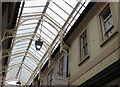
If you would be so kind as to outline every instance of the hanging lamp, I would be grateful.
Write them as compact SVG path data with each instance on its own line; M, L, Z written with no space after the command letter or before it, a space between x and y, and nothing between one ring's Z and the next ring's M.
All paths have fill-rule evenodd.
M39 39L35 41L35 46L37 51L38 49L38 52L41 48L43 44L43 40L42 42L41 37L42 26L43 22L42 21L40 31L40 35Z

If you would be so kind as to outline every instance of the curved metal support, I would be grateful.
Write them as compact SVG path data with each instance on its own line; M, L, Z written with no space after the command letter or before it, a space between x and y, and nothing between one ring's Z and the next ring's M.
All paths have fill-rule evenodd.
M27 68L23 66L17 66L19 65L15 66L11 68L8 68L10 69L5 72L8 72L13 69L19 67L24 68L31 73L34 71L31 71Z
M7 39L12 38L15 36L8 36L4 38L0 41L2 42Z
M25 39L21 39L15 42L14 45L17 43L22 41L23 40L37 40L33 38L23 38ZM42 40L45 44L49 46L49 44L48 44L43 40ZM43 45L46 47L44 44Z
M55 28L56 31L59 32L54 25L53 26L50 22L40 18L30 18L28 19L27 19L21 22L18 27L23 23L29 20L40 20L45 22L52 26L54 28ZM51 20L50 19L48 19L54 23L52 24L54 24L59 28L61 29L62 28ZM48 17L44 15L47 19Z
M2 71L0 72L1 75L3 72L7 72L8 73L10 70L14 69L14 68L21 67L21 68L25 68L26 70L29 71L30 73L33 73L29 69L23 66L20 66L20 65L16 64L17 66L14 66L12 67L11 66L9 67L8 65L9 70L6 71ZM21 64L21 63L20 63ZM10 67L11 67L11 68Z
M53 23L59 28L61 29L62 28L58 25L48 17L45 15L45 17Z
M8 66L8 68L14 66L21 64L22 63L15 63L15 64Z
M16 64L8 66L8 68L13 66L14 68L17 64L18 67L18 64L22 64L20 63L16 63ZM23 64L33 72L33 70L28 66L24 63ZM24 66L24 68L25 68L25 67Z
M6 29L2 39L1 41L3 42L4 40L10 38L15 37L15 31L16 33L15 29L9 29L11 30ZM7 37L6 39L6 35L7 33ZM9 36L9 37L8 38L8 36Z
M11 54L11 56L15 55L24 53L25 52L27 52L25 51L23 52L20 52L16 54ZM6 57L9 57L10 55L9 54L7 55L2 56L2 59Z
M35 61L34 62L36 62L37 63L37 61L40 61L35 57L34 58L30 56L25 56ZM25 55L19 55L15 57L12 57L12 59L10 59L10 62L15 59L15 58L20 57ZM35 59L34 59L35 58ZM36 60L35 59L36 59ZM37 61L36 61L37 60Z

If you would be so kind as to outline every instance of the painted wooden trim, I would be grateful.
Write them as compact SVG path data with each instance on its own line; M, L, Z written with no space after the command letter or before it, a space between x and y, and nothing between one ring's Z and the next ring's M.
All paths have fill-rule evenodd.
M86 60L90 57L90 41L89 28L87 25L82 31L79 36L78 45L78 53L79 51L78 56L78 66L79 66ZM81 59L81 37L86 30L87 35L87 39L88 49L88 56L82 60Z
M115 12L114 6L112 2L110 3L109 3L111 11L111 13L113 18L114 24L114 28L115 26L116 31L118 31L118 27L117 18Z
M120 48L120 44L117 42L120 41L120 37L119 40L116 41L104 51L96 57L88 64L80 70L75 74L71 76L69 80L69 84L70 84L76 80L81 76L91 69L103 60L114 52L119 48Z
M97 25L98 24L99 33L98 31L99 37L100 46L101 48L104 44L105 43L112 37L114 36L114 33L115 35L118 31L118 29L117 22L115 12L113 3L112 2L110 3L106 3L96 16L97 18L97 23L98 21ZM102 25L103 27L102 23L100 13L101 15L101 13L107 5L109 5L112 16L114 24L115 32L109 37L105 40L104 39L103 30Z

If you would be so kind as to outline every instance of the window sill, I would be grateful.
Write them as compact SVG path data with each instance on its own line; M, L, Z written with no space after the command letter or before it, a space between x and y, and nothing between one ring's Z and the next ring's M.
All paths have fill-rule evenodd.
M85 56L87 57L80 61L81 62L77 65L79 66L89 58L91 56L87 55L89 56Z
M113 34L101 43L100 46L101 47L112 37L117 33L119 32L115 31Z

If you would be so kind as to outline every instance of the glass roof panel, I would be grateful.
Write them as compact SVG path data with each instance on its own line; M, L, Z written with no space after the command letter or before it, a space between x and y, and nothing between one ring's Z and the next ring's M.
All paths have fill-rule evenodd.
M27 56L29 58L32 60L34 60L38 65L39 60L28 53Z
M9 65L10 67L14 67L14 64L16 66L20 66L21 61L22 63L22 58L21 60L11 61Z
M12 52L23 50L26 50L27 48L28 47L23 45L20 50L18 46L15 47L17 48L13 48Z
M16 67L12 69L11 70L9 68L8 70L10 70L9 72L7 73L6 80L12 78L16 77L17 71L18 71L18 67Z
M45 6L45 5L47 1L48 0L41 1L37 0L39 1L33 1L35 0L31 1L27 1L25 2L25 6L23 7L35 6Z
M33 35L33 32L28 32L26 33L18 34L17 37L21 37L24 36L22 37L29 36Z
M27 32L25 33L30 32L34 32L34 28L30 29L31 28L24 28L24 30L16 32L19 34L22 34L23 32Z
M9 66L10 66L21 63L22 61L23 60L19 60L15 61L11 61L9 64Z
M12 48L15 50L20 48L24 48L28 46L28 44L20 44L22 45L17 45Z
M30 71L33 71L35 69L35 65L31 64L31 62L30 62L27 59L25 59L24 64L23 64L26 68L28 68ZM24 65L25 63L26 65ZM29 66L29 67L26 67ZM27 66L26 65L27 65Z
M21 42L25 42L28 43L32 39L33 34L32 35L26 35L26 36L23 36L22 35L16 38L16 43L17 41L20 41L18 42L19 44L21 44ZM20 43L19 42L20 42Z
M36 27L36 24L34 24L30 25L20 26L19 28L23 29L27 28Z
M23 57L24 56L19 56L21 57L10 58L12 59L11 62L15 62L19 60L22 61Z
M38 59L39 59L43 56L39 54L37 54L37 50L35 53L34 50L30 48L29 52L33 55Z
M22 24L26 24L33 23L38 23L38 20L36 19L37 20L33 19L35 20L31 20L23 22ZM19 27L19 29L20 29L20 28Z
M58 32L64 32L65 34L69 31L71 27L75 22L80 15L80 13L82 13L85 8L84 6L87 6L88 2L87 3L83 3L87 0L81 0L83 1L81 3L77 3L80 1L74 0L31 0L29 1L25 1L24 7L22 2L17 20L17 22L19 27L16 26L18 31L17 32L16 37L13 43L14 44L12 50L11 57L11 61L8 66L10 66L9 69L17 67L14 71L13 69L14 72L9 71L6 78L15 77L18 79L20 76L21 74L21 78L20 78L24 83L25 84L28 82L27 86L33 79L34 78L30 78L36 72L40 72L35 70L39 70L37 68L37 66L40 62L41 58L42 60L42 66L40 66L40 68L45 64L48 59L49 52L48 54L48 52L50 47L52 47L52 54L54 51L60 43L60 37ZM43 42L43 44L40 50L41 51L37 51L35 47L35 41L39 39L40 38ZM75 8L77 5L77 4L81 4L77 7L79 8ZM61 31L63 30L60 28L64 28L65 31ZM20 16L20 12L21 10L22 14ZM23 5L23 10L21 9L22 7ZM43 20L38 20L38 19L42 19ZM18 73L18 76L15 74ZM74 8L75 10L73 13ZM81 5L84 4L86 5ZM15 71L16 69L16 73Z
M17 53L19 54L12 54L11 58L14 57L22 55L25 55L25 51L21 52Z
M63 0L64 2L66 2L71 5L70 6L72 6L74 8L76 5L77 4L77 0ZM78 0L79 2L80 0ZM54 0L55 1L55 0ZM82 1L82 0L81 0Z
M20 48L17 52L17 49L15 52L13 49L12 53L14 54L17 54L21 52L26 51L26 49L22 50Z
M57 14L59 14L60 17L61 17L65 20L68 18L69 15L68 15L69 13L68 13L68 10L64 10L64 7L66 7L67 5L65 5L63 4L64 2L61 0L61 1L58 1L60 3L56 5L56 4L53 3L50 3L50 5L49 5L55 13L56 12ZM62 4L62 9L58 7L61 7ZM70 12L72 11L72 8ZM55 3L57 3L55 2ZM57 5L59 5L57 6ZM57 0L56 0L57 1ZM54 7L54 8L53 8ZM70 10L70 9L69 9Z
M45 8L43 7L39 7L35 6L37 7L25 8L24 7L23 12L27 13L36 12L43 12L41 11Z
M24 68L22 68L21 76L20 79L22 79L25 83L29 80L28 79L31 75L31 73L27 70ZM18 78L20 76L20 72L19 74Z
M59 16L49 9L48 8L46 13L50 15L49 16L53 18L55 21L59 22L60 25L63 25L65 21L66 20L64 20L61 18Z
M26 61L30 61L28 62L35 67L37 66L36 62L31 59L30 60L27 56L26 58Z
M21 39L19 42L15 41L18 42L14 45L26 44L24 43L29 43L31 41L28 39ZM16 38L16 40L17 40L17 39ZM19 39L18 38L18 40L19 40Z
M58 34L57 30L52 27L52 26L45 22L43 22L43 25L47 27L46 28L50 30L52 33L53 31L56 36ZM42 36L42 35L41 34L41 36Z

